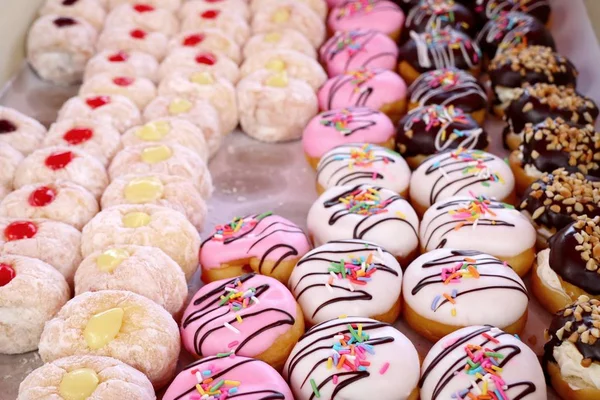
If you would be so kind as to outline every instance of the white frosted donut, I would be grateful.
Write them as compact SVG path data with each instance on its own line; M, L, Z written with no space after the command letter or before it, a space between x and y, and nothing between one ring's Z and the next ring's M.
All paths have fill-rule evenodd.
M283 375L288 380L296 400L307 400L317 398L330 399L343 397L349 399L364 399L373 398L375 391L377 400L405 400L418 398L419 369L420 365L419 356L414 346L406 336L390 325L367 318L349 317L333 319L315 326L308 331L295 346L283 370ZM351 354L350 345L361 349L355 359ZM345 353L342 366L337 367L341 357L338 352ZM358 368L355 366L357 361L367 362Z
M143 373L116 359L108 357L82 355L62 358L37 368L26 377L20 385L18 399L23 400L57 399L78 398L82 392L95 400L108 400L112 399L129 400L155 400L156 398L152 384Z
M171 51L169 55L163 61L159 69L159 77L161 80L170 74L181 73L209 72L216 76L224 78L233 83L237 83L240 78L240 71L237 63L232 60L222 53L195 49L196 48L178 48Z
M20 164L15 173L14 186L18 189L28 185L52 183L59 180L72 182L86 189L98 199L108 184L108 176L105 168L101 162L82 150L66 147L48 147L35 151L24 159Z
M418 250L419 239L417 233L419 229L419 221L416 213L406 200L391 190L369 185L349 185L333 187L324 192L310 208L307 219L308 229L315 245L319 246L333 240L350 239L359 239L368 241L380 246L394 255L401 263L412 261Z
M138 27L147 31L162 33L169 37L179 32L179 22L174 13L166 9L160 8L144 3L137 3L135 4L123 4L112 9L106 19L104 27L105 30L110 30L114 28L131 27Z
M250 36L250 27L247 21L243 16L236 12L223 12L216 10L211 10L200 13L189 14L182 18L181 31L183 32L193 30L203 30L209 28L213 28L218 29L233 39L240 46L244 44Z
M39 11L40 15L48 15L48 14L79 18L85 20L97 30L102 30L106 16L106 12L103 6L96 0L46 0L45 4Z
M246 59L240 70L242 77L245 77L257 71L265 69L275 72L281 72L285 71L289 77L305 81L316 91L327 79L327 75L322 67L315 59L295 50L279 49L265 50Z
M109 168L109 175L112 181L120 176L131 174L164 174L182 177L191 181L204 198L208 198L212 192L212 179L206 163L194 152L180 145L174 144L143 144L135 146L127 147L115 156Z
M96 75L84 82L79 91L80 96L97 95L122 95L127 97L135 103L138 109L142 109L157 96L156 87L152 81L146 78L140 77L115 75L108 73Z
M187 0L179 10L179 18L183 20L189 15L200 15L206 12L210 13L216 11L223 13L234 13L239 15L246 20L249 20L251 16L250 10L246 0L221 0L217 1L211 0Z
M355 184L369 184L381 186L400 194L407 194L411 175L410 168L404 159L397 153L391 150L377 145L358 143L340 145L325 153L321 158L317 167L317 182L319 193L332 187Z
M0 217L0 252L39 259L52 266L64 276L68 283L72 284L74 274L82 259L80 250L81 242L81 233L72 226L61 222L44 219L21 219Z
M0 216L15 218L44 218L69 224L80 230L100 210L94 195L84 188L69 181L55 181L55 182L43 185L27 185L7 195L0 204Z
M167 207L179 212L186 216L191 223L200 231L202 231L207 211L206 201L200 194L189 180L176 176L161 174L144 175L139 173L115 178L107 188L102 197L101 202L102 209L106 209L116 205L129 204L152 204Z
M84 152L95 158L99 161L106 167L115 154L122 148L121 137L119 132L105 119L96 119L84 116L76 119L62 119L52 125L49 130L42 144L42 147L51 147L55 146L70 147ZM130 105L135 108L133 104Z
M97 75L107 73L123 76L135 76L147 78L154 82L158 81L158 71L159 65L154 56L138 51L127 51L123 50L119 51L104 50L91 58L86 67L84 76L84 80L88 80Z
M310 8L320 17L322 21L325 21L328 11L327 3L323 0L299 0L298 3L304 4ZM272 8L282 1L280 0L251 0L251 11L254 13L258 12L261 9L268 8Z
M97 30L85 20L74 17L65 17L52 14L40 17L33 25L29 32L27 42L27 57L30 64L42 79L61 85L69 85L79 83L82 79L86 63L95 54L95 45L97 38Z
M255 139L266 142L279 142L299 139L302 135L304 128L308 123L318 112L317 97L310 85L299 79L288 77L286 72L278 73L265 70L259 70L241 80L237 87L237 96L240 115L240 124L244 132Z
M9 193L13 190L13 180L17 168L24 158L21 153L8 144L0 142L0 164L2 167L0 170L0 201Z
M237 127L239 120L237 101L235 87L226 79L215 76L208 72L199 72L201 73L175 74L170 75L163 79L159 87L158 92L160 96L178 96L186 99L190 101L201 100L208 101L217 111L220 118L222 133L227 134L231 132Z
M421 370L421 378L419 383L421 399L450 399L458 395L462 398L477 398L485 386L491 393L498 389L497 382L503 382L505 386L500 388L502 397L508 399L547 400L546 385L542 369L535 353L524 343L513 335L491 326L471 326L452 333L439 340L431 349L424 360ZM480 362L485 363L491 371L493 365L501 368L495 373L489 373L477 367ZM481 371L482 379L474 376Z
M176 96L159 96L152 101L145 109L143 113L144 121L148 123L158 119L169 118L176 118L185 120L190 122L200 129L207 143L210 157L214 156L220 147L222 142L223 136L219 115L214 107L207 101L201 99L191 100Z
M181 7L183 0L143 0L143 4L149 4L155 7L169 10L175 12ZM125 4L133 4L140 3L140 0L106 0L108 3L108 8L111 9L117 8L119 6Z
M183 272L177 263L157 247L129 245L125 246L115 246L102 251L97 251L85 258L77 270L75 277L75 295L103 290L123 290L133 292L148 298L164 308L173 315L181 314L187 298L187 283Z
M113 357L144 373L156 389L166 385L174 374L180 349L180 337L177 325L169 313L163 308L147 298L128 291L104 290L80 294L65 304L55 317L46 323L39 345L39 352L43 362L51 362L64 357L75 355L89 355Z
M46 128L36 120L21 113L14 109L0 106L0 143L8 144L24 155L26 155L37 149L40 145L46 133Z
M386 314L395 308L399 313L399 304L402 281L402 269L393 255L374 244L360 240L341 240L329 242L311 251L302 257L292 272L288 285L302 309L308 322L316 324L345 315L368 317L372 318ZM398 316L396 311L393 320Z
M159 61L163 59L166 55L168 50L168 37L164 34L160 32L156 32L148 31L139 27L115 27L109 30L105 30L100 34L96 46L98 51L103 51L107 50L114 51L140 51L152 55Z
M96 251L102 251L115 245L134 245L158 247L175 260L184 272L188 281L191 279L198 266L198 253L200 245L200 237L198 232L183 214L168 208L151 205L121 205L104 210L95 216L83 229L82 244L82 254L85 258Z
M315 49L306 37L296 30L283 28L279 30L260 33L256 33L248 40L244 46L243 51L244 58L248 58L265 50L283 49L294 50L300 52L314 59L318 57Z
M198 50L217 53L222 53L239 65L242 59L240 46L229 36L219 29L215 29L207 28L208 29L184 31L172 38L168 46L172 51L179 48L194 48Z
M33 258L4 254L0 258L0 268L2 275L0 282L0 302L2 309L0 316L0 354L19 354L36 350L45 323L52 318L55 314L70 298L70 288L61 274L51 266L42 261Z

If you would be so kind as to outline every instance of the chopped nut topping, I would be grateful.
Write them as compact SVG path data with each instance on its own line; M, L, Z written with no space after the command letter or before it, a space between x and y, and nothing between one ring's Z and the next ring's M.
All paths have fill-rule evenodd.
M554 74L567 71L567 59L554 52L552 48L543 46L530 46L523 48L517 47L508 49L498 53L490 63L490 70L498 69L505 65L510 65L511 70L518 72L523 76L529 71L543 72L547 77L549 82L554 82Z
M544 334L550 340L554 336L560 341L568 341L572 343L580 342L591 346L595 345L600 337L600 328L595 326L600 316L600 310L598 306L600 303L598 299L591 299L587 296L580 296L576 302L562 310L558 317L569 319L555 332L550 331ZM583 367L589 367L595 360L587 358L582 361Z
M529 96L534 97L542 104L546 104L552 109L568 110L573 111L570 122L579 123L581 118L588 122L593 124L594 120L588 110L595 110L597 107L593 101L588 98L581 95L572 87L560 86L544 83L539 83L525 87L520 94L520 96ZM523 107L523 113L533 109L533 104L529 102ZM581 115L575 111L581 112Z

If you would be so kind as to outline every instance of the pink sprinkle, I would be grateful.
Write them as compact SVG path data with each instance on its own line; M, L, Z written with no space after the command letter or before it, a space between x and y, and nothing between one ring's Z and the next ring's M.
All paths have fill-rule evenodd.
M385 374L389 367L389 362L386 362L382 367L379 372L380 372L381 375Z
M238 345L239 343L238 341L234 341L228 344L228 348L232 348Z
M333 379L333 382L336 386L338 382L338 376L336 375L334 375L332 381Z
M375 180L377 179L377 173L375 172L373 172L372 179Z
M189 399L192 400L200 400L200 396L196 394L194 394L190 396Z

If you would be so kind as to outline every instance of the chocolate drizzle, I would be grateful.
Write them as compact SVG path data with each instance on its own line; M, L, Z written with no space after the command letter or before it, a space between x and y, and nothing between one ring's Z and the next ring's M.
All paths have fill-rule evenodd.
M409 32L414 31L418 33L450 27L456 30L461 31L472 37L475 32L476 26L474 14L465 6L452 0L422 0L419 4L413 7L409 12L407 16L404 29Z
M397 52L383 51L378 51L379 49L373 47L370 43L376 36L385 34L375 30L358 29L350 31L339 31L329 40L324 44L320 51L321 63L326 64L334 62L338 56L347 57L343 69L345 71L361 68L369 67L372 63L388 58L396 62ZM356 57L362 54L367 47L374 54L360 64L356 61ZM390 40L390 46L394 43Z
M330 110L334 108L333 105L334 101L338 93L343 87L348 85L354 87L353 91L349 97L344 99L344 103L350 107L366 107L367 104L371 96L375 90L374 86L370 84L370 81L379 75L388 71L381 69L365 69L355 71L347 72L331 78L332 83L327 98L327 109ZM354 77L357 74L362 74L359 78Z
M376 120L370 117L381 114L382 113L366 107L347 107L340 110L325 111L319 115L321 125L332 128L341 132L346 137L350 136L354 133L369 129L377 124ZM341 113L345 124L342 128L337 126L335 120L339 119Z

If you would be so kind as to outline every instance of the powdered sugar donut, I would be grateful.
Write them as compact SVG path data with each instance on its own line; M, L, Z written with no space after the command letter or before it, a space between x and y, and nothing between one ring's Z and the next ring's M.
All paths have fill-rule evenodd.
M40 10L40 15L57 15L65 17L71 17L80 18L86 21L98 30L102 29L106 16L106 12L103 6L96 0L47 0L44 5Z
M175 36L169 43L169 48L172 50L180 48L194 48L201 51L212 53L218 53L222 54L239 64L242 59L240 46L229 36L219 29L211 28L185 31ZM191 4L189 2L185 4Z
M43 185L30 185L24 186L6 196L0 204L0 216L15 218L44 218L69 224L80 230L99 210L98 204L93 194L84 188L69 181L56 181Z
M137 76L147 78L155 82L157 81L158 69L158 63L152 55L138 51L118 51L104 50L88 61L83 79L88 80L97 75L107 73L124 76Z
M208 10L203 12L189 14L182 18L181 31L202 30L210 28L220 30L235 41L240 46L244 44L250 35L250 28L246 19L238 13L229 11L225 12L218 10Z
M284 29L292 29L296 30L305 36L315 48L319 47L323 42L325 38L325 28L322 20L311 8L299 1L285 0L281 0L268 7L260 8L254 13L252 21L252 30L253 34L277 31Z
M95 216L84 228L82 234L82 254L85 258L96 251L101 251L116 245L134 245L158 247L178 263L189 281L198 267L198 252L200 245L200 238L198 232L183 214L168 208L151 205L120 205L104 210Z
M175 12L181 7L183 0L143 0L143 4L148 4L158 8L166 9ZM109 9L113 9L123 4L135 4L141 2L138 0L106 0Z
M238 277L216 281L203 286L194 296L185 311L181 323L181 333L183 345L188 352L198 358L214 355L231 354L259 359L278 369L282 368L289 353L298 339L304 332L304 320L302 311L285 285L270 277L254 274L246 274Z
M191 100L177 96L159 96L152 101L145 109L143 114L145 122L151 122L155 120L166 118L175 118L188 121L192 123L201 130L207 144L210 157L214 156L221 145L223 134L219 117L216 109L207 101L201 99Z
M239 120L237 101L235 88L230 82L223 78L218 77L209 72L193 72L195 73L177 74L173 74L166 77L161 83L158 91L160 96L178 96L186 99L189 101L204 100L209 102L217 111L220 118L221 127L223 134L227 134L233 131L237 127Z
M405 15L401 8L391 1L383 0L349 0L331 9L327 23L330 32L344 31L348 31L361 28L378 30L396 40L400 38L405 19Z
M207 207L204 199L189 180L180 177L161 174L145 175L135 174L137 175L126 175L115 179L107 188L102 197L101 204L103 209L122 204L152 204L167 207L180 212L201 232L207 212Z
M416 400L418 396L419 369L420 365L419 356L414 346L406 336L388 324L366 318L350 317L333 319L315 326L306 333L294 348L283 370L283 374L288 380L297 400L305 400L314 399L317 395L322 398L335 398L342 395L349 399L365 399L373 396L373 389L377 388L377 398L381 400ZM353 362L349 360L352 349L359 349Z
M177 263L157 247L127 245L125 246L115 246L103 251L96 251L85 258L77 270L75 277L75 296L79 295L85 292L93 292L103 290L119 290L130 291L148 298L164 308L173 315L177 315L183 311L184 304L187 298L187 283L183 272Z
M159 61L163 59L167 53L168 45L168 37L164 34L160 32L154 32L145 30L139 27L120 27L122 28L113 27L112 29L104 31L98 38L97 47L97 51L140 51L152 55Z
M193 14L198 15L216 13L216 12L223 13L236 13L246 20L250 20L250 10L248 6L248 2L245 0L221 0L217 1L211 0L187 0L179 10L179 18L183 20L188 16Z
M112 10L106 19L104 29L109 30L114 28L131 27L138 27L144 30L152 32L159 32L169 36L176 34L179 30L179 22L173 12L144 3L137 3L135 4L125 4L118 6Z
M33 258L4 254L0 258L0 304L2 304L2 312L0 316L0 354L19 354L36 350L44 325L68 300L70 296L69 286L61 274L52 267L44 262Z
M104 119L98 119L82 117L74 119L63 119L53 124L50 128L42 144L43 147L52 147L56 146L73 148L84 152L95 158L99 161L106 167L110 161L114 156L122 147L120 134L111 124ZM133 104L130 105L135 108Z
M286 72L275 73L268 71L258 71L242 79L237 87L237 95L240 114L240 124L244 132L255 139L266 142L279 142L300 139L303 128L318 111L317 100L315 95L309 84L301 80L288 77Z
M2 169L0 169L0 201L9 193L13 190L13 181L16 169L23 159L23 155L8 144L0 142L0 165L2 165Z
M180 349L179 334L176 323L166 310L149 299L131 292L114 290L104 290L96 292L89 292L78 295L67 303L52 320L47 322L41 337L39 347L40 356L44 362L51 362L63 357L90 355L113 357L128 364L146 375L156 389L166 385L174 374Z
M65 147L50 147L37 150L24 159L15 172L14 185L17 189L28 185L50 183L60 180L74 183L86 189L98 199L108 184L108 176L104 167L101 162L85 152L77 149Z
M328 13L327 4L324 0L300 0L297 2L304 4L310 8L324 21ZM251 11L254 13L258 12L261 9L275 7L281 0L251 0Z
M300 52L314 59L316 58L316 51L308 39L299 32L293 29L282 29L275 31L269 31L255 34L248 40L244 46L243 51L244 58L248 58L265 50L283 49L294 50Z
M46 133L46 128L36 120L25 115L13 109L0 106L0 143L8 144L25 156L38 148Z
M82 395L99 400L106 400L118 398L122 400L154 400L156 397L151 383L143 373L114 358L82 355L62 358L46 364L30 373L19 386L18 400L34 400L40 398L41 392L45 396L68 399L76 399Z
M272 50L265 50L246 59L240 70L242 77L246 77L254 72L265 69L277 73L286 72L288 77L302 80L309 84L315 92L327 79L327 75L319 63L312 58L302 53L293 50L277 49Z
M40 17L30 29L27 41L27 58L32 67L42 79L61 85L70 85L80 82L87 62L95 52L95 45L97 38L97 30L85 20L74 17L65 17L52 14Z
M408 202L396 193L390 190L375 186L366 185L348 186L331 187L322 194L312 206L308 214L307 220L308 230L315 246L320 246L330 241L349 239L359 239L371 242L382 247L394 255L401 265L406 265L417 256L419 240L418 236L419 222L417 215ZM400 242L398 237L403 238Z
M143 109L150 101L156 97L156 87L153 82L146 78L130 76L122 76L109 73L105 73L93 76L82 85L79 92L80 96L97 95L123 95L133 101L139 109Z
M192 48L180 48L172 50L162 63L159 69L159 75L160 79L164 79L169 74L192 72L210 72L216 76L225 78L234 84L240 79L240 72L237 64L222 53L211 52Z
M127 147L115 156L109 168L109 175L112 181L120 176L131 174L164 174L182 177L191 181L204 198L209 197L212 192L212 179L206 163L194 152L180 145L174 144L143 144L135 146Z

